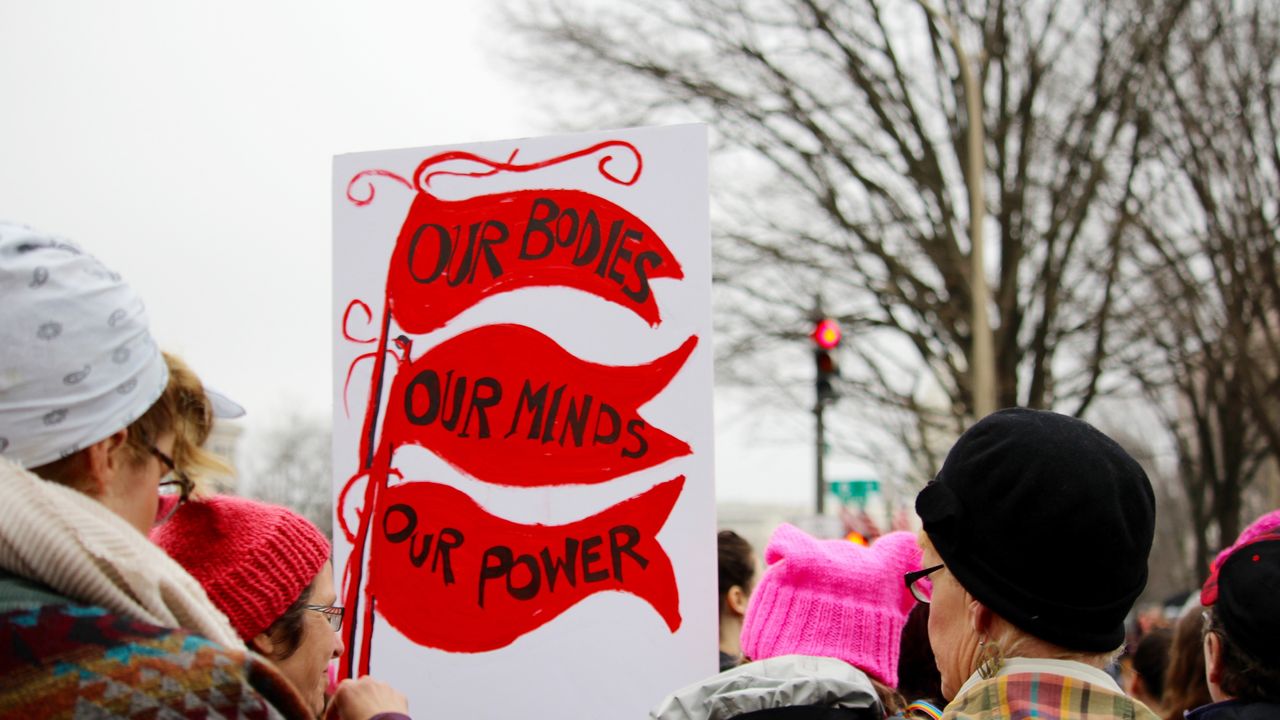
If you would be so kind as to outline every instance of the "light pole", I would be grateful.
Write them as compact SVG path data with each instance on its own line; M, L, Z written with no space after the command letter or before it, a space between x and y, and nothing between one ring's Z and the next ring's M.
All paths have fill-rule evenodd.
M838 375L838 367L833 352L840 344L842 337L840 326L834 319L825 316L820 297L816 297L812 319L814 326L810 336L814 344L813 350L815 361L815 469L816 515L824 515L824 504L826 491L825 458L826 453L824 411L827 404L834 401L838 396L834 383Z
M929 16L947 27L950 43L956 56L966 100L967 120L967 148L966 183L969 202L969 230L971 245L970 285L972 304L971 322L972 344L969 360L974 414L978 419L997 410L993 342L988 313L990 294L986 279L983 229L986 214L984 189L985 163L985 144L981 85L976 80L968 55L963 48L956 27L927 0L918 0Z

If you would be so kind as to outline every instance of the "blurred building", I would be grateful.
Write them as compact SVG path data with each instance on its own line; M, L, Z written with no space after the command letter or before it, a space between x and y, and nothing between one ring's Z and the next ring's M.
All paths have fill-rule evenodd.
M237 472L227 475L209 476L204 479L207 492L219 494L236 494L239 486L239 450L244 428L238 420L216 419L212 432L205 444L205 449L227 462Z

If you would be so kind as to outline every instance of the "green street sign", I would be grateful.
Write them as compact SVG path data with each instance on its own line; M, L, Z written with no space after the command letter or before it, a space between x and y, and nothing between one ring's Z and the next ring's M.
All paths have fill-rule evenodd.
M845 502L854 502L860 505L865 505L870 495L880 493L880 481L872 479L842 479L828 481L830 492L838 498Z

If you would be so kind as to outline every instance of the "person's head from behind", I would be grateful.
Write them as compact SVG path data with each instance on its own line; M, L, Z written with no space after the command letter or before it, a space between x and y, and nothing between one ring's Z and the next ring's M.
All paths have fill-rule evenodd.
M765 551L766 569L749 601L741 639L743 655L755 661L791 654L836 658L857 667L883 686L896 687L901 634L908 614L916 602L902 582L902 574L919 569L921 553L911 533L895 532L882 536L869 547L846 540L818 540L792 525L782 524L774 533Z
M907 701L922 700L937 704L941 702L940 678L934 654L929 643L928 630L929 604L919 603L910 612L901 636L897 689Z
M342 612L337 603L328 541L310 521L283 507L243 498L215 496L181 506L168 521L154 528L150 537L200 582L215 605L227 615L232 625L250 647L272 660L317 714L324 708L328 664L345 651L340 635Z
M0 225L0 359L0 453L43 478L89 494L145 534L155 520L161 479L179 480L179 469L183 476L219 464L199 449L212 427L209 402L198 379L179 359L162 355L150 335L142 301L120 277L74 245L15 225Z
M1155 712L1160 713L1163 709L1164 686L1173 638L1173 631L1169 628L1152 628L1138 640L1130 657L1130 672L1126 679L1125 690L1132 697L1142 702Z
M756 570L755 555L751 544L732 530L721 530L718 534L718 573L719 611L722 651L727 645L736 649L742 619L745 614L748 600L754 586ZM726 637L726 632L731 633L732 637ZM738 654L733 649L729 654Z
M1272 530L1237 546L1225 557L1216 562L1201 594L1201 603L1205 606L1206 623L1203 642L1207 681L1212 700L1238 699L1248 702L1280 703L1280 614L1277 601L1280 596L1280 534Z
M1163 688L1162 703L1163 716L1168 720L1182 720L1185 712L1201 706L1211 701L1206 678L1202 638L1203 623L1200 607L1195 607L1184 612L1175 623Z
M986 675L999 668L1000 656L1049 657L1103 666L1125 640L1124 618L1146 585L1148 557L1154 534L1154 496L1145 472L1118 444L1082 420L1046 411L1008 409L987 416L962 435L950 451L937 477L917 496L916 509L923 525L924 565L932 582L929 634L942 678L942 694L951 699L968 677L981 668Z

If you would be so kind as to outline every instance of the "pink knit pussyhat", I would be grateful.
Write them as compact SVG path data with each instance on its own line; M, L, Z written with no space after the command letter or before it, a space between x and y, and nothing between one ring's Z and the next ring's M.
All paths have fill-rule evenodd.
M767 569L750 598L741 636L743 654L755 661L790 654L829 657L844 660L892 687L896 686L901 633L915 601L905 585L902 575L921 568L922 553L912 532L892 532L881 537L868 548L846 540L818 540L791 525L783 524L774 533L764 554Z
M263 632L289 609L316 577L330 556L330 543L311 522L284 507L233 496L213 496L184 504L168 520L151 531L150 538L199 581L214 604L227 615L237 633L247 642Z

